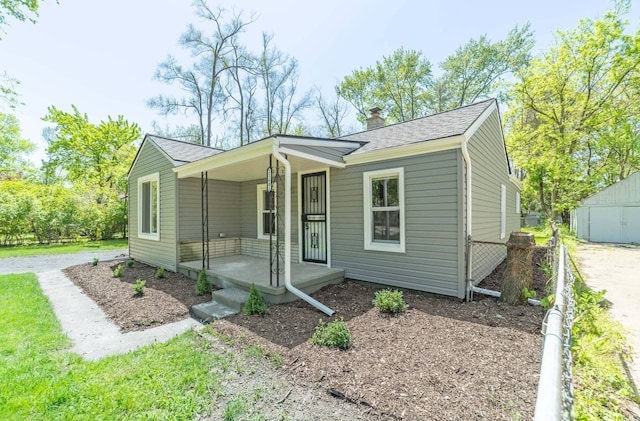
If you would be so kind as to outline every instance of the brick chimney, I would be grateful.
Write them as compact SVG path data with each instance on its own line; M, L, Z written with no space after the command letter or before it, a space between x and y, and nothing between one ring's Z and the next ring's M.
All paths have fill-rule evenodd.
M375 108L370 109L371 115L366 121L367 125L367 130L375 129L376 128L383 127L384 125L384 118L380 117L380 113L381 109L377 107L373 107Z

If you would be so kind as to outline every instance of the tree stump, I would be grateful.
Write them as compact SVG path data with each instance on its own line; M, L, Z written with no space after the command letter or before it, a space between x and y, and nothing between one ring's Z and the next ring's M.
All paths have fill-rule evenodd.
M510 236L507 246L507 258L506 267L504 273L500 300L513 305L523 304L527 303L527 299L523 293L524 288L531 289L533 278L532 257L535 244L535 238L531 233L513 232Z

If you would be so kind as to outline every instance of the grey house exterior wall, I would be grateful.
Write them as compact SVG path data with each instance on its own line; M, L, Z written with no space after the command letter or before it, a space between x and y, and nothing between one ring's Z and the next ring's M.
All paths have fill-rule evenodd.
M242 208L241 195L241 183L218 180L208 180L209 224L209 235L211 239L219 238L221 232L227 237L240 237L242 230L242 221L241 212ZM201 194L201 178L186 178L178 180L179 206L178 212L179 218L179 241L201 241L202 237L201 222L202 203Z
M464 286L460 252L462 238L460 229L462 204L460 191L461 185L460 150L453 150L403 158L349 166L342 170L331 170L331 239L332 267L345 269L348 278L460 297L464 297ZM404 167L405 211L405 253L364 250L364 235L363 172L393 168Z
M520 230L520 214L516 212L516 193L520 191L509 176L509 170L505 152L498 112L494 111L470 138L468 146L472 170L472 240L479 241L505 243L508 239L511 232ZM493 252L484 254L476 251L473 263L473 270L471 278L478 282L488 275L506 256L506 248L497 246ZM501 185L506 187L506 221L505 236L501 237Z
M129 246L131 258L156 266L161 266L174 271L176 270L177 254L176 227L176 207L177 188L176 177L172 170L173 164L157 147L150 142L145 142L129 175L128 183L129 191ZM159 196L160 200L159 217L159 241L138 238L138 178L159 172Z

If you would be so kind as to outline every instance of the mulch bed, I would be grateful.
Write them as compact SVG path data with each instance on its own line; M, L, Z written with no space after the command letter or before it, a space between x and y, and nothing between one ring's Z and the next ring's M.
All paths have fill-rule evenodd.
M95 267L89 263L68 267L64 271L68 278L78 286L103 309L109 319L115 323L123 332L141 330L182 320L189 317L190 306L211 300L211 294L200 296L195 295L195 281L181 274L167 271L163 279L155 279L156 268L136 261L132 267L128 267L125 260L113 260L106 262L99 262ZM137 279L143 279L147 281L143 296L136 296L132 289ZM121 278L113 278L113 272L120 263L125 268Z
M279 352L284 362L282 373L299 386L334 392L341 400L352 402L374 419L527 419L533 416L542 342L540 328L544 313L540 307L524 306L512 307L492 298L477 297L476 301L465 303L456 299L406 290L403 296L410 307L405 313L395 317L382 316L371 304L377 287L348 280L338 285L330 285L311 295L336 311L334 318L344 318L352 334L352 346L347 352L312 346L308 341L320 319L327 321L328 317L303 301L271 306L265 316L236 315L214 322L212 328L245 344L258 345L269 352ZM124 261L100 262L96 267L86 264L68 268L64 272L106 311L109 317L124 330L138 330L185 318L191 305L210 300L210 296L197 297L194 292L195 281L167 271L165 279L155 280L155 269L137 262L132 268L127 268ZM137 277L148 281L144 297L136 298L131 288ZM111 275L119 263L125 266L124 276L118 280ZM287 395L284 389L275 392Z
M542 268L546 261L545 258L548 249L545 247L535 247L532 258L533 268L533 279L532 288L530 288L536 292L536 299L540 300L554 292L547 289L548 278ZM506 258L497 266L491 274L490 274L478 284L479 287L500 292L501 291L503 278L506 267Z

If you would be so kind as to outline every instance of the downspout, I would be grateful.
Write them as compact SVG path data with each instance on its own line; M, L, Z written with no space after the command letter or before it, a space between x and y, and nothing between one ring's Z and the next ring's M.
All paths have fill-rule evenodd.
M468 143L468 139L465 135L465 137L461 144L461 152L466 165L466 235L465 239L468 243L471 239L472 231L472 171L471 159L467 147ZM466 295L467 301L469 301L471 297L470 281L472 273L472 246L467 247L467 266L466 270L468 283L469 287L467 288Z
M329 316L332 316L335 312L331 309L293 286L291 282L291 169L290 164L286 158L279 152L277 141L273 146L273 156L284 166L285 172L285 221L284 225L285 229L284 233L285 243L284 275L285 279L285 288L289 291Z

